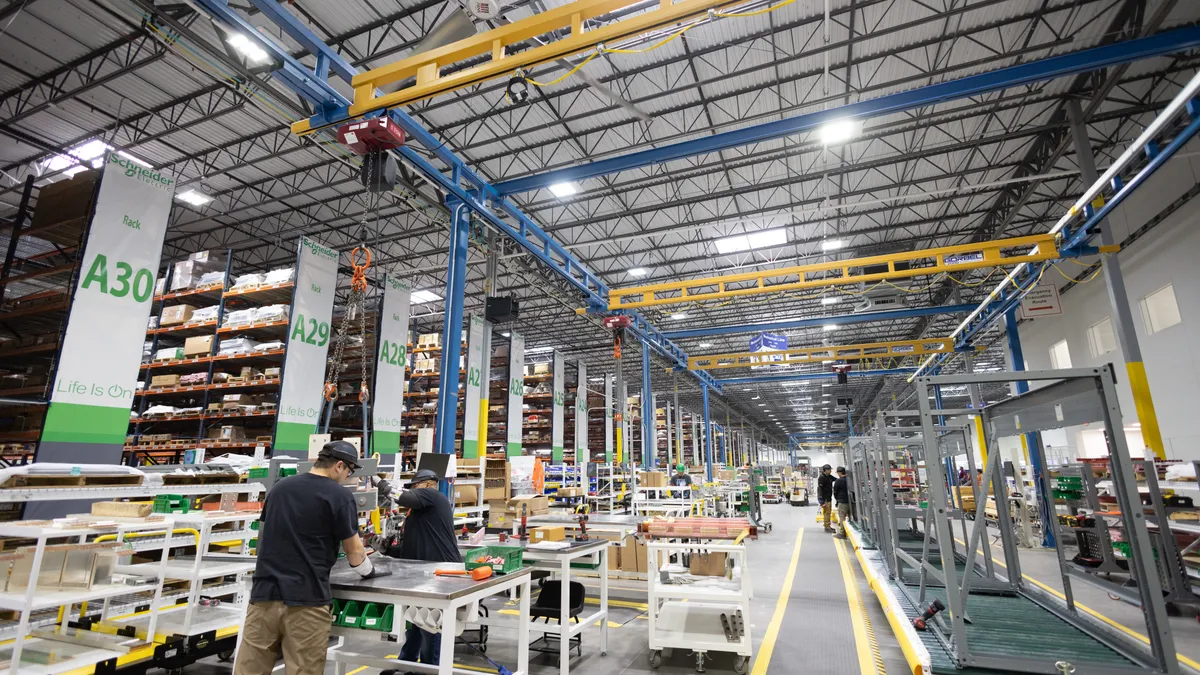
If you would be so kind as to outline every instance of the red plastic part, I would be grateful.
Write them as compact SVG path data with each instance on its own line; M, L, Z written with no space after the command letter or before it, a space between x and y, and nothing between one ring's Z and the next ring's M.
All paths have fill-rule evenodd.
M344 125L338 129L338 140L357 154L362 155L375 151L391 150L403 146L406 138L403 130L388 117L379 117L366 120L362 120Z

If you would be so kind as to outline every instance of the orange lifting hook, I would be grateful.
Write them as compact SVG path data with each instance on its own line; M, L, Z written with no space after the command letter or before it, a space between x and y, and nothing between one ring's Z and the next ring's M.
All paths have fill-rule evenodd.
M367 288L366 272L370 266L372 258L370 250L364 246L354 248L350 256L350 261L353 272L351 284L352 288L360 291L365 292ZM362 256L363 262L360 264L356 261Z

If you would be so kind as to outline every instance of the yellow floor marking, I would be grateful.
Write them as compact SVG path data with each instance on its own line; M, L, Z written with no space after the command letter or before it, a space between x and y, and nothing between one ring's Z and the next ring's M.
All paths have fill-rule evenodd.
M649 607L647 603L612 599L607 600L610 607L620 607L633 609L641 611L647 611ZM585 601L588 604L600 604L599 598L586 598Z
M1075 607L1134 638L1148 645L1150 641L1146 636L1128 627L1081 603L1076 600ZM1042 589L1065 601L1066 597L1063 593L1023 572L1022 577ZM1177 652L1177 659L1181 662L1196 670L1200 670L1200 663L1182 654ZM994 564L1002 568L1007 569L1004 563L993 557ZM956 542L965 547L965 543L955 537ZM993 545L992 548L1003 552L1003 550Z
M859 595L857 581L851 569L843 540L835 540L835 547L837 552L847 596L860 671L864 675L881 675L872 656L871 642L863 617L861 599Z
M356 674L365 670L369 667L367 666L362 666L350 671L349 671L347 675L356 675Z
M773 616L765 634L752 668L751 675L766 675L773 650L790 597L793 581L796 571L804 530L802 525L797 534L789 566L776 605Z

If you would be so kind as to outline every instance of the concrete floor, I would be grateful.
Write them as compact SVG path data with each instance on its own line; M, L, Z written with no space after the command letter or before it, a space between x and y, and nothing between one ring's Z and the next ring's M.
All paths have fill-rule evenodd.
M794 507L785 504L766 506L765 519L773 523L773 533L748 542L750 571L753 576L755 596L748 625L755 645L755 661L751 663L750 675L787 672L818 672L829 675L860 675L907 672L907 667L876 599L867 586L849 543L844 541L848 566L840 564L836 541L816 523L816 507ZM598 653L598 629L584 633L583 656L572 659L570 672L582 675L649 673L676 675L693 672L695 658L679 650L666 659L657 672L649 668L645 589L629 581L613 580L610 593L622 606L610 606L610 621L620 627L610 627L608 655L603 657ZM848 570L866 613L866 620L873 627L879 653L878 668L867 636L857 645L844 570ZM487 656L510 668L516 663L515 631L493 628ZM766 637L778 607L792 561L797 537L801 539L789 593L782 605L782 616L773 640ZM481 657L459 646L455 663L480 672L495 672ZM559 672L552 657L532 654L529 668L534 675L550 675ZM185 670L190 675L225 675L232 671L230 664L198 663ZM705 664L709 672L732 672L733 658L716 654ZM371 675L376 669L360 669L355 675ZM333 673L333 665L327 665L326 672ZM281 663L276 672L285 672Z

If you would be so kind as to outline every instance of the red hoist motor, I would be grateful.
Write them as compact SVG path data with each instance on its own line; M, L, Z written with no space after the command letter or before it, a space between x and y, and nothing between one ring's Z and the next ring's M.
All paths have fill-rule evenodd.
M337 132L339 141L347 146L355 153L363 156L361 179L364 186L369 192L390 192L396 186L397 160L388 152L405 145L405 135L403 130L386 115L342 125Z

